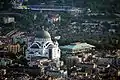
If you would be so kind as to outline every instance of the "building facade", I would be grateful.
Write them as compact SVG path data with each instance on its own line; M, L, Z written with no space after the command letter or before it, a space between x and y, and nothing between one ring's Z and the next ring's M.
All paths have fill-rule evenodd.
M29 60L33 57L39 57L37 56L42 57L49 59L54 59L59 60L60 56L60 50L58 46L58 42L57 41L53 41L51 40L51 36L48 31L47 31L43 29L41 30L36 32L35 37L35 38L34 42L30 45L28 47L26 53L26 59Z

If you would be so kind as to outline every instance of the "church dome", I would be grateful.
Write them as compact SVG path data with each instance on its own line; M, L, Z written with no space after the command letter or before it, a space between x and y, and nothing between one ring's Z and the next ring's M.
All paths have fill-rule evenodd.
M36 32L36 36L34 37L41 38L51 38L51 37L48 31L44 30L41 30Z

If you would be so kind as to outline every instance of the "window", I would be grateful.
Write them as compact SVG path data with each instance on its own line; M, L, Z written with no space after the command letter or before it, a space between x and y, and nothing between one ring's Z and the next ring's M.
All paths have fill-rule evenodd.
M45 42L42 42L42 46L44 43Z
M40 46L42 45L38 42L35 42Z
M46 51L45 55L49 54L47 53Z
M26 57L29 59L31 57Z
M36 44L34 44L30 47L33 48L38 48L40 47Z
M51 44L47 47L50 48L54 48L54 45Z
M41 55L43 54L39 52L40 56Z
M34 54L34 52L29 52L29 54Z
M45 44L47 45L46 46L50 43L49 42Z

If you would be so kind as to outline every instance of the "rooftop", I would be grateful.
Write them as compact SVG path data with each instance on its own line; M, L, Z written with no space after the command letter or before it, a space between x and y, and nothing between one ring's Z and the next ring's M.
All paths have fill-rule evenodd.
M51 37L48 31L47 31L43 29L41 30L36 32L36 36L34 37L41 38L51 38Z
M71 43L70 45L60 46L61 49L67 49L74 50L78 50L79 49L80 50L88 48L94 48L95 46L85 43L82 43L78 42L76 43Z

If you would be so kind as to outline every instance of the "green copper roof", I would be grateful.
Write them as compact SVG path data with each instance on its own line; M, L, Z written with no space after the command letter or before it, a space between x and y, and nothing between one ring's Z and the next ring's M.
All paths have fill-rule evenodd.
M78 43L76 44L72 44L64 46L60 46L61 49L65 49L76 50L81 49L82 50L83 49L95 47L95 46L85 43Z
M41 38L51 38L51 37L48 31L42 30L36 32L36 36L34 37Z

